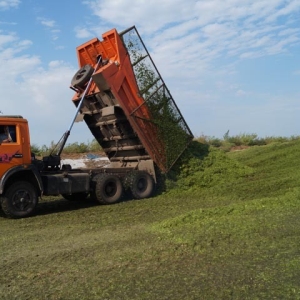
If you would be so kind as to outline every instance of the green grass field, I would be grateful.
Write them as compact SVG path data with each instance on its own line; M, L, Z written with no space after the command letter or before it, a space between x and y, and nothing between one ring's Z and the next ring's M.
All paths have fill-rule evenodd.
M36 216L27 219L13 220L0 217L1 242L0 279L0 299L185 299L300 299L300 154L300 140L251 147L243 151L225 152L194 142L179 164L174 169L166 182L167 190L156 197L137 201L126 201L112 206L100 206L91 201L81 202L69 202L60 198L55 199L47 198L40 202Z

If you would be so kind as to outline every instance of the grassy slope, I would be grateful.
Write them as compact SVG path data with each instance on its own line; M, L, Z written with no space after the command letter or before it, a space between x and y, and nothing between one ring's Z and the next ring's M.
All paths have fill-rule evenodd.
M168 180L168 186L173 186L172 190L154 198L140 201L130 201L111 206L98 206L91 203L72 203L62 200L41 202L37 216L28 219L14 220L0 218L1 237L0 299L300 299L300 222L299 187L300 170L299 141L275 144L227 154L195 145L192 158L188 157L180 168L181 172L176 183Z

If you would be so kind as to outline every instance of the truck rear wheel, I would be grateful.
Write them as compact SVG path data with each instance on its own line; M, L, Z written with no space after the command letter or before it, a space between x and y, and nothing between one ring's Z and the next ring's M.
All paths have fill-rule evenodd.
M112 204L116 203L120 201L123 195L123 186L118 176L111 174L99 174L93 179L94 183L94 189L92 193L91 192L91 197L95 199L101 204Z
M8 217L13 218L20 218L27 217L33 214L36 208L38 202L38 198L37 191L31 183L24 181L19 181L21 182L16 182L11 185L7 190L4 195L4 197L1 197L1 206L3 211Z
M154 190L155 185L152 176L148 173L144 171L134 171L127 175L127 185L129 188L132 195L135 199L138 199L147 198L151 196Z

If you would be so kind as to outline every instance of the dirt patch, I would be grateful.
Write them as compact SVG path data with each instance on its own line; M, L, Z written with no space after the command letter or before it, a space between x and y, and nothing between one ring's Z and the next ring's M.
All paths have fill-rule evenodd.
M96 168L103 167L109 164L109 160L103 160L91 159L93 160L89 160L84 162L86 167L86 168L91 169Z
M87 153L62 153L61 155L61 159L86 159L88 154L96 157L106 157L106 156L104 152L91 152Z
M87 169L99 168L103 167L109 164L109 161L106 156L103 152L91 152L87 153L75 153L65 154L61 155L61 160L63 164L70 164L74 170L74 168L82 168L84 168L82 169L89 168Z
M251 146L241 145L239 146L234 146L229 150L232 151L241 151L249 148Z

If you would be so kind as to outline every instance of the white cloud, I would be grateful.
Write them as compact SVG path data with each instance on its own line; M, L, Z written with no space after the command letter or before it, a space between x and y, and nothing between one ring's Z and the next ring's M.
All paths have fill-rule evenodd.
M55 21L53 20L48 20L40 18L40 20L41 24L47 27L53 28L54 26L55 28Z
M299 37L295 36L290 36L286 38L279 41L271 46L267 47L267 53L272 55L275 54L280 53L286 51L286 46L288 45L292 45L299 41L300 39Z
M88 38L93 36L93 35L88 29L84 28L81 28L77 27L73 30L75 31L75 36L78 38Z
M20 41L16 35L12 35L11 38L4 39L6 40L5 46L0 53L0 79L2 83L8 80L13 80L17 76L18 76L24 72L28 72L38 65L40 61L38 57L34 56L19 55L19 53L27 49L33 43L28 40L22 40Z
M178 105L191 124L192 130L201 128L209 134L213 132L220 132L225 126L231 128L241 128L240 123L244 121L245 127L253 128L253 132L264 133L262 128L272 126L271 123L264 125L265 115L275 110L271 107L274 103L270 101L264 105L258 104L250 119L249 114L254 103L246 105L247 100L250 96L254 99L264 98L259 94L255 94L249 85L231 84L240 81L237 74L237 66L250 59L255 63L255 59L289 53L299 46L299 40L300 36L298 15L300 10L300 0L262 0L258 1L248 0L191 0L187 2L176 0L154 0L150 1L132 0L114 1L106 0L84 1L99 19L99 24L109 27L115 27L121 31L133 25L136 26L162 75L169 86ZM258 121L261 126L251 124L256 112ZM296 101L291 101L290 106L299 107ZM199 111L204 119L199 123ZM227 120L226 115L236 117ZM273 114L281 117L278 110ZM211 119L219 121L212 125ZM290 124L293 117L288 118ZM286 108L283 112L288 115ZM239 101L242 97L246 101ZM223 82L222 87L218 83Z
M0 32L0 49L7 44L16 40L17 39L16 35L12 33L13 34L1 34L1 30Z
M57 46L54 48L57 50L61 50L65 49L65 46L61 45Z
M219 79L221 69L225 77L231 76L236 72L235 66L238 62L287 52L298 43L300 34L297 23L297 14L300 10L300 1L287 0L263 0L259 1L247 0L190 0L187 6L186 2L177 0L154 1L128 0L118 1L102 0L84 1L99 19L100 27L106 26L105 30L97 31L90 26L81 32L82 37L89 38L90 31L99 36L108 29L115 27L121 31L133 25L136 26L162 75L167 81L174 85L179 84L185 91L199 85L199 81L207 81L206 86L213 86L214 82ZM238 89L244 91L243 86ZM242 96L239 92L235 96ZM280 17L280 22L276 21Z
M300 30L299 28L289 28L285 29L279 32L278 35L279 36L288 36L290 35L299 34Z
M47 66L43 67L42 62L38 56L32 55L26 55L22 52L27 49L33 44L27 40L21 40L15 35L10 39L5 39L5 46L0 53L0 80L1 100L0 110L5 114L21 115L25 117L29 120L31 135L31 142L40 145L45 144L49 146L52 140L58 140L67 129L67 127L72 119L76 110L71 100L74 94L69 88L71 80L77 70L63 61L51 61ZM87 139L81 136L81 140L86 141Z
M12 8L17 8L21 2L20 0L0 0L0 10L6 10Z
M46 18L38 17L37 19L41 24L42 25L51 33L51 37L53 41L55 41L59 38L59 34L61 31L58 27L55 20L48 19Z
M117 24L121 26L125 29L133 25L140 25L143 27L143 31L150 33L163 27L167 24L175 21L185 20L190 11L191 6L182 1L177 0L169 1L156 1L158 0L150 1L141 0L125 1L113 1L105 0L103 1L97 0L95 1L84 1L84 3L91 7L93 13L105 22L112 24Z
M51 61L46 68L38 67L33 72L27 73L22 75L22 81L19 85L23 98L20 102L26 101L26 109L23 104L23 107L26 111L26 116L31 122L37 126L31 128L32 142L49 145L52 140L57 141L66 130L75 112L75 107L71 100L73 96L74 92L69 89L71 79L75 73L75 71L72 66L70 66L62 61Z
M1 111L6 114L19 114L28 119L30 127L31 137L31 143L41 145L46 144L48 147L52 141L58 142L63 133L67 130L76 110L71 100L74 94L69 88L71 79L75 73L76 70L62 61L53 61L49 63L48 67L42 68L39 60L33 57L28 57L26 62L23 57L15 57L15 64L23 62L23 66L18 73L14 71L14 75L5 80L1 80L0 87L3 91L2 98L6 100L1 103ZM87 141L86 135L84 136L80 135L80 130L77 130L76 135L69 140L73 142L78 140ZM8 84L12 89L8 90L4 88ZM84 133L87 128L83 128Z
M236 91L236 96L241 97L246 95L247 93L243 90L240 89Z
M4 22L0 21L0 25L17 25L17 23L15 22Z
M40 67L36 71L29 74L23 75L23 81L21 84L23 89L26 89L29 94L31 94L31 98L36 105L36 107L40 109L44 109L47 113L51 114L56 112L59 112L61 108L65 107L63 97L66 93L62 93L61 87L63 86L67 92L70 85L70 81L74 73L74 69L67 65L61 61L53 61L48 64L48 68L45 69ZM57 103L59 103L58 108Z
M299 0L291 0L293 1L288 1L281 3L281 8L279 9L267 18L267 21L273 21L279 18L279 17L286 16L292 13L295 13L298 9L299 11Z
M281 27L277 25L276 20L280 17L287 17L296 19L300 8L300 1L270 0L263 0L254 3L250 0L219 0L201 1L191 0L188 5L182 1L160 1L156 0L150 1L130 0L126 1L95 0L97 1L84 1L99 18L100 23L107 22L114 26L118 25L122 30L135 24L144 38L149 41L149 45L171 44L175 46L179 44L184 45L189 36L193 39L188 46L195 53L195 49L199 49L199 58L204 56L209 60L224 55L236 55L243 58L255 57L284 52L298 41L299 31L296 27L290 29L283 19ZM186 47L182 46L180 50L177 46L176 52L186 52ZM155 16L155 22L150 16Z

